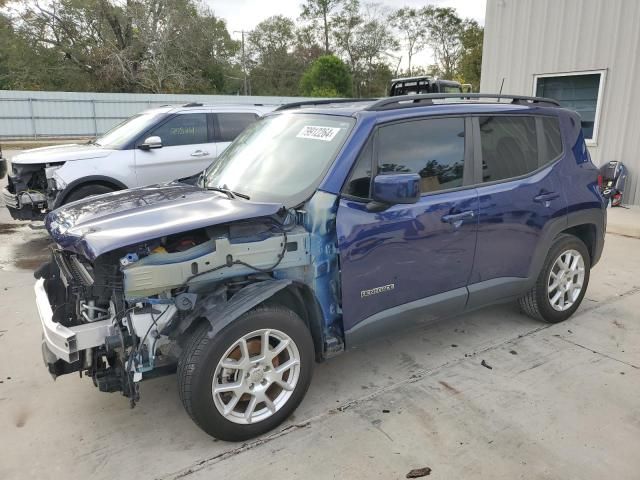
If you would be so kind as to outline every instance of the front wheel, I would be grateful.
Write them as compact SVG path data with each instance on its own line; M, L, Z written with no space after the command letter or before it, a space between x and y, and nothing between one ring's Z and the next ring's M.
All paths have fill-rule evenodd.
M588 285L590 272L590 255L584 243L578 238L571 235L564 234L558 237L549 251L543 267L533 288L519 300L521 309L531 317L551 323L555 323L565 320L576 311L584 297Z
M178 377L180 397L186 410L197 425L210 435L223 440L240 441L251 438L271 430L287 418L299 404L307 391L311 379L314 359L313 343L309 330L303 321L292 311L280 306L261 306L242 315L213 338L208 337L209 326L208 322L202 324L194 332L184 350L178 366Z
M64 202L65 205L88 197L108 193L115 191L114 189L105 185L99 184L87 184L79 187L72 191L67 197Z

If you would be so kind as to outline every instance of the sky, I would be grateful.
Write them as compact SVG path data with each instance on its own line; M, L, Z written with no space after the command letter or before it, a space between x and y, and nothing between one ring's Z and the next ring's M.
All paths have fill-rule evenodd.
M229 30L233 38L240 39L240 34L236 32L242 30L248 31L252 29L260 22L272 15L283 15L296 20L300 13L302 0L204 0L218 17L225 19ZM393 10L405 6L416 8L420 8L428 4L440 7L454 7L457 11L459 16L463 18L469 17L484 25L484 20L486 4L486 0L378 0L370 3L378 3L385 7ZM432 53L426 50L414 56L411 64L425 66L434 63ZM397 56L402 56L401 67L406 69L406 54L401 51L392 53Z

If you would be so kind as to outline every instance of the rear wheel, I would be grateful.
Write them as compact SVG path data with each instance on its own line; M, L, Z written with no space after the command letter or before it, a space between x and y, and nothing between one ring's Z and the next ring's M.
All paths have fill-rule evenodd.
M590 266L590 256L584 243L576 237L564 234L558 237L550 250L534 287L518 301L522 310L531 317L551 323L555 323L565 320L575 312L583 299L589 282Z
M180 396L185 408L193 420L207 433L222 440L235 441L245 440L269 431L287 418L299 404L307 391L311 379L314 355L312 338L306 324L291 310L278 306L261 306L242 315L213 338L208 337L209 323L204 323L195 330L184 350L178 366L178 377Z
M71 192L67 197L63 203L66 204L82 199L92 196L108 193L115 191L114 189L105 185L99 184L91 184L87 185L81 186Z

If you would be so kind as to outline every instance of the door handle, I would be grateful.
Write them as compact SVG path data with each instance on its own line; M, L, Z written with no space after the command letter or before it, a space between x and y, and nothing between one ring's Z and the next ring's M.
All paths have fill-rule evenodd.
M201 150L197 150L192 153L191 154L192 157L201 157L209 155L209 152Z
M459 213L445 215L441 217L441 222L449 223L455 226L456 228L460 226L465 219L472 218L474 217L474 211L470 210Z
M555 199L559 198L560 194L553 192L546 192L538 195L533 198L533 201L539 203L545 203L545 206L548 206L548 202L549 202Z

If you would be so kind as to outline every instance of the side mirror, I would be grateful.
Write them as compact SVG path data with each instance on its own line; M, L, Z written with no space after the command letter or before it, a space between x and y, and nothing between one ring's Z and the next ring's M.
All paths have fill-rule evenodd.
M387 175L378 175L373 179L372 196L373 201L369 204L368 208L370 211L381 210L392 205L401 204L412 204L417 202L420 198L420 176L417 174L391 174Z
M153 149L162 148L162 142L161 137L157 136L151 136L147 138L146 138L143 143L138 147L143 150L148 150Z

